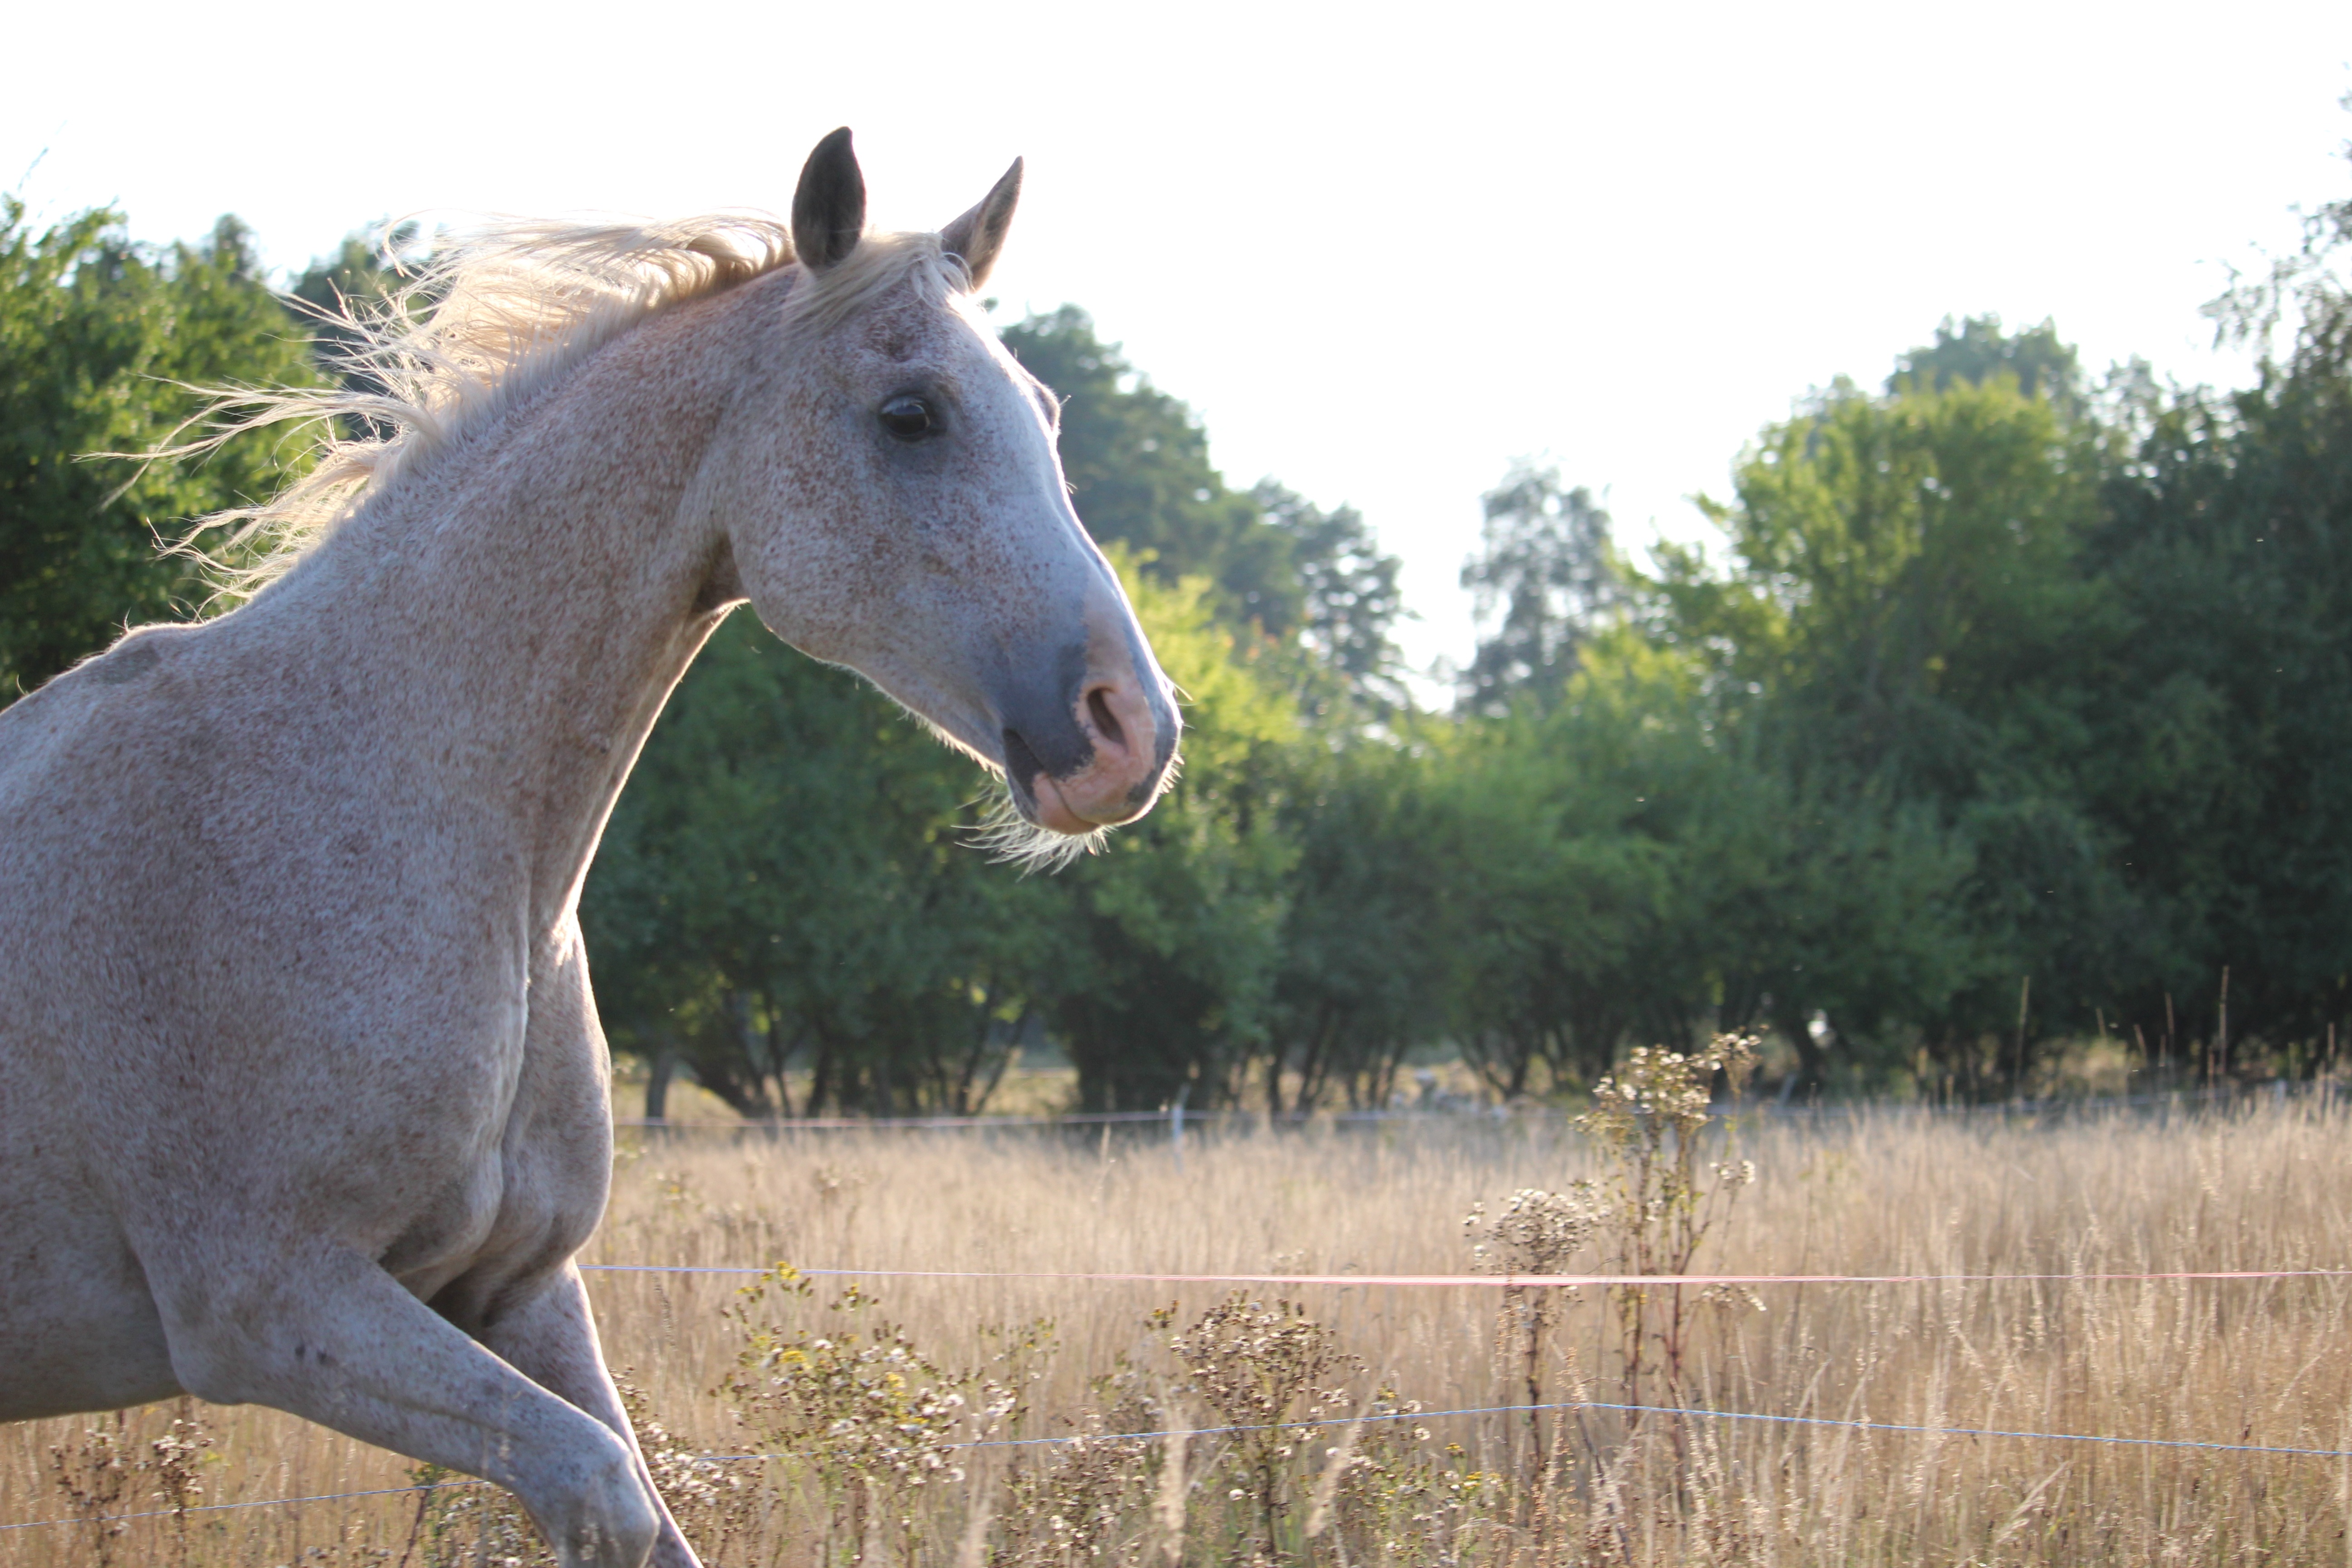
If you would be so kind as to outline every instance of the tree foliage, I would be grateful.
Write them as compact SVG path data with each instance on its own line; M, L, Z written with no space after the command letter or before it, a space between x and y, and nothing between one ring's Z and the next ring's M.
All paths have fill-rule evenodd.
M1488 628L1459 680L1464 706L1493 716L1522 698L1547 708L1557 702L1578 667L1580 649L1619 600L1622 574L1612 550L1610 517L1583 488L1565 489L1557 468L1522 463L1485 498L1481 551L1462 568L1462 585L1473 593L1477 620Z
M2221 1016L2240 1041L2294 1043L2287 1064L2308 1071L2332 1057L2352 1019L2352 984L2343 959L2352 915L2344 812L2352 806L2352 290L2342 264L2352 252L2352 199L2315 213L2303 251L2215 306L2224 325L2256 339L2291 320L2294 333L2281 354L2265 353L2258 384L2229 396L2195 390L2137 410L2141 437L2110 479L2090 545L2127 632L2116 646L2087 793L2133 906L2137 961L2109 993L2109 1013L2178 1058L2199 1038L2227 1064Z
M0 698L19 693L108 643L131 622L186 616L207 595L195 562L159 551L197 516L266 495L281 480L283 455L263 433L230 440L197 467L143 466L120 455L144 452L202 407L194 385L308 383L314 374L297 326L264 282L247 230L226 216L203 242L159 247L131 243L115 212L94 209L36 233L16 197L0 197Z

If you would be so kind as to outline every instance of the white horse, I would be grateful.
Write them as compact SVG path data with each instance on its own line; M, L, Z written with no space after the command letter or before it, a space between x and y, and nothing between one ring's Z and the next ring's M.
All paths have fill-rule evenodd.
M666 229L504 228L434 268L429 320L383 325L373 362L389 393L264 398L246 423L357 411L397 426L389 440L331 446L316 475L256 520L315 525L246 606L198 625L142 628L0 714L0 1420L110 1408L189 1393L215 1403L260 1402L512 1489L567 1565L692 1564L633 1444L572 1259L602 1215L610 1169L608 1065L574 910L603 825L659 707L714 626L743 600L785 641L864 673L1007 780L1021 815L1071 836L1140 816L1167 778L1179 728L1170 691L1113 574L1074 515L1055 451L1057 402L995 342L972 304L1013 215L1021 165L941 235L866 236L864 184L845 129L823 141L803 168L789 223L709 219Z

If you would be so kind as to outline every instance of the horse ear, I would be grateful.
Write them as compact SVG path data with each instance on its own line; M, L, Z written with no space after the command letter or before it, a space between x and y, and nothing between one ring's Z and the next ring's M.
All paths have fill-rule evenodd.
M812 153L803 169L792 205L792 234L797 258L812 272L825 269L845 258L859 243L866 224L866 189L852 146L852 132L843 126L824 138Z
M980 203L949 225L941 233L941 248L962 260L975 289L984 282L1001 248L1019 197L1024 164L1018 158Z

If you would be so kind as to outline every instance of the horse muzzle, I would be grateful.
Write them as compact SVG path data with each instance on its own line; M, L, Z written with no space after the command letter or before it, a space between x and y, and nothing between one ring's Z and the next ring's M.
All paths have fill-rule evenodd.
M1034 716L1009 714L1002 736L1005 770L1018 810L1032 822L1056 833L1076 836L1134 820L1148 812L1169 778L1180 727L1171 693L1157 669L1147 662L1107 676L1089 671L1077 681L1077 691Z

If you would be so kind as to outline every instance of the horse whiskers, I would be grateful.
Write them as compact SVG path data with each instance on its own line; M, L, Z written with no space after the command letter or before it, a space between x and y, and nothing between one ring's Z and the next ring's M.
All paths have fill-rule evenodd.
M1008 789L991 799L979 824L967 832L967 842L989 854L993 860L1018 866L1024 875L1038 871L1057 871L1072 864L1084 856L1100 852L1111 830L1106 827L1080 836L1063 835L1032 823L1020 815Z

